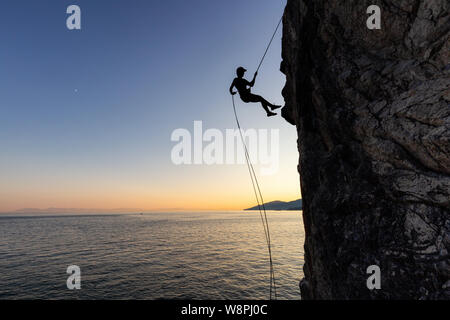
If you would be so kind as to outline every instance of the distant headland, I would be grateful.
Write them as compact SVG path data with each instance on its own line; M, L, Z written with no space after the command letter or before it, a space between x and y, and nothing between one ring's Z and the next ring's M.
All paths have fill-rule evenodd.
M298 210L302 210L302 199L292 201L288 202L280 201L275 201L269 202L264 204L265 209L268 210L282 211L287 210L291 211L290 210L294 211ZM255 206L250 208L244 209L246 211L259 210L259 206Z

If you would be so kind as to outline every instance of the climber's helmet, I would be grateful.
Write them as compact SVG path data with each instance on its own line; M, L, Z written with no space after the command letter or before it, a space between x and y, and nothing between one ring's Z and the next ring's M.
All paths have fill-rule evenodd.
M245 72L248 70L244 69L246 68L240 67L238 69L237 67L236 73L238 77L243 77Z

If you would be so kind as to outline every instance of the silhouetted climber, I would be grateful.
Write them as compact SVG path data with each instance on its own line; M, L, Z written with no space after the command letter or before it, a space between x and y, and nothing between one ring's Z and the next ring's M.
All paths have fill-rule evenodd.
M241 100L246 103L255 102L259 102L267 113L268 118L269 117L277 115L277 114L271 111L282 107L278 105L274 105L270 103L261 96L252 94L250 88L254 86L257 74L256 72L252 81L250 82L243 78L244 74L247 70L242 67L236 69L237 77L233 81L230 88L230 93L234 96L237 92L232 91L234 86L238 90Z

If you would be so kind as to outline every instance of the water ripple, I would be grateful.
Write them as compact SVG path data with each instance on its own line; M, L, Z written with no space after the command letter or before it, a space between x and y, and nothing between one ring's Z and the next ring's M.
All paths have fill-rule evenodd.
M176 213L133 215L83 216L69 216L0 218L0 299L267 299L269 290L269 267L267 249L258 212L235 212L231 213ZM296 212L268 212L272 242L278 294L281 299L300 299L298 282L302 277L304 231L300 213ZM71 291L66 288L66 270L69 265L79 265L82 273L82 290Z

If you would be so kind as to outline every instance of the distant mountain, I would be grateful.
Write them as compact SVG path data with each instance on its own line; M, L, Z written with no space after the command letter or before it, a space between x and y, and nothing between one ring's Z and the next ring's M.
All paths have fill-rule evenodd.
M269 202L264 204L266 210L280 210L278 211L285 210L302 210L302 199L300 199L293 201L289 202L279 201L275 201ZM245 209L243 209L247 211L254 210L259 210L258 206L256 206L251 208Z
M34 213L39 214L43 213L50 214L88 214L99 213L125 213L142 212L142 209L130 208L105 209L100 209L90 208L92 209L84 208L48 208L44 209L40 208L25 208L14 211L14 213L18 213L29 214Z

